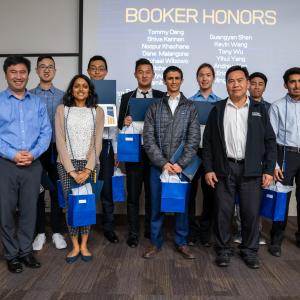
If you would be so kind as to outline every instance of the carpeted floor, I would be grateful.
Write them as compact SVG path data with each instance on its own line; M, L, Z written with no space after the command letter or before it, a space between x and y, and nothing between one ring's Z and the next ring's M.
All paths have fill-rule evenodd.
M68 250L56 250L51 242L50 234L43 250L36 254L42 264L41 268L36 270L26 269L20 274L12 274L7 271L6 262L1 258L0 263L0 299L62 299L66 300L107 299L300 299L300 249L295 246L294 235L296 228L296 217L290 218L285 240L282 248L283 252L281 258L272 257L267 251L267 246L261 246L259 253L261 265L260 270L253 270L246 267L239 257L237 248L230 267L222 269L217 267L214 262L214 253L213 248L205 248L201 246L192 247L198 259L191 261L184 260L175 250L172 238L173 234L173 223L170 216L166 221L165 242L162 250L155 259L147 260L141 258L143 252L149 241L142 238L138 247L133 250L126 245L126 217L117 215L117 226L116 230L120 238L120 243L115 245L110 243L105 239L99 226L95 227L91 236L89 245L95 259L87 264L81 260L72 265L66 264L64 260ZM270 227L270 222L264 222L264 231L266 238Z

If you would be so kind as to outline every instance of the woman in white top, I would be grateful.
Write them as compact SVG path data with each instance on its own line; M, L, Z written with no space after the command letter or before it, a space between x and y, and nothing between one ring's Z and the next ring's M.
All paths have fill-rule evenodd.
M102 109L96 106L96 96L94 90L94 86L87 76L83 75L76 75L72 79L64 96L63 100L63 104L58 106L55 117L55 123L56 141L58 153L57 166L60 179L63 187L65 199L67 200L68 195L71 185L75 183L80 184L84 184L87 179L92 178L99 169L99 155L102 145L102 138L104 123L104 114ZM73 248L66 258L66 263L72 263L76 261L80 255L84 261L90 261L92 256L87 246L88 237L90 230L90 226L74 227L68 226ZM79 243L79 233L81 236L81 243Z

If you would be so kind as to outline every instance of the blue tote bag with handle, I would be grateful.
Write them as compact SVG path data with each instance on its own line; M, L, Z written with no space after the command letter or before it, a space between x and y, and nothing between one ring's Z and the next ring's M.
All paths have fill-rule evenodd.
M141 150L141 134L135 134L119 133L118 136L117 157L119 162L140 162Z
M161 182L161 212L166 212L183 213L185 212L190 188L190 184L186 182L179 183Z
M89 225L96 224L96 205L95 194L84 194L83 195L77 194L68 194L68 225L72 227L88 226Z
M287 201L287 193L274 191L273 190L263 189L262 194L262 199L261 206L260 215L266 218L270 219L274 221L283 221L285 220L285 216Z

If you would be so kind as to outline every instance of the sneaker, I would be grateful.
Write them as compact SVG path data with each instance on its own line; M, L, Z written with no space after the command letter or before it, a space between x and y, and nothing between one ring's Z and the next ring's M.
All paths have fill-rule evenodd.
M54 233L52 236L52 240L55 245L56 248L59 249L65 249L67 246L67 244L63 236L59 233Z
M237 233L239 234L235 234L233 237L233 243L241 244L242 242L242 238L241 234Z
M46 239L45 233L39 233L41 234L37 234L37 236L36 236L32 245L34 251L38 251L42 250L44 243L45 245Z

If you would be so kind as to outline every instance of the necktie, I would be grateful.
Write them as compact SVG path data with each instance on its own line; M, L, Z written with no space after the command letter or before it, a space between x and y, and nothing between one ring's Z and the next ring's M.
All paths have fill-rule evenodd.
M141 94L145 97L143 98L147 98L146 95L148 94L148 90L147 92L141 92Z

